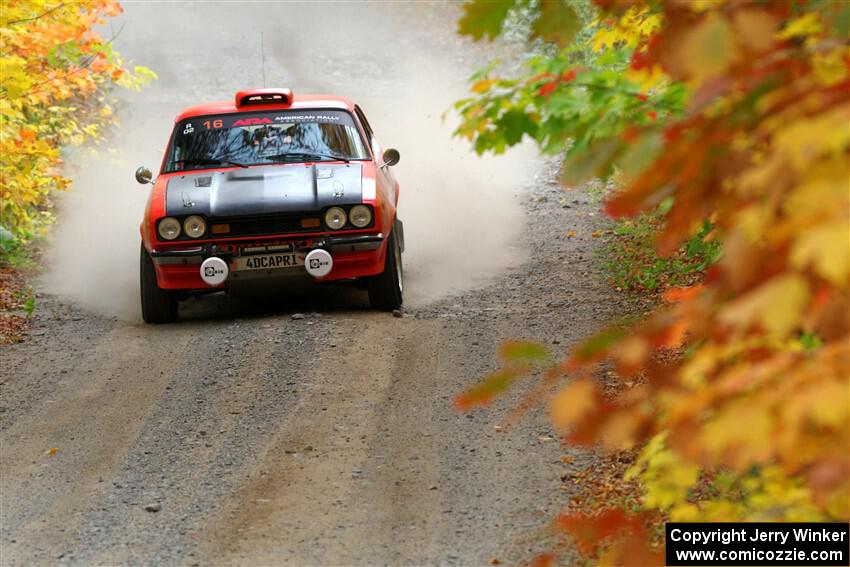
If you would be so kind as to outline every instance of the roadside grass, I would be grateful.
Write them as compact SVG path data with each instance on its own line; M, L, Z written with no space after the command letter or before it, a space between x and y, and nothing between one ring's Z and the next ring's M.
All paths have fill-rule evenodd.
M0 238L0 268L5 269L30 270L35 268L37 264L34 258L34 246L23 242L22 240L14 238Z
M721 252L721 244L715 237L712 224L707 218L701 228L673 254L667 257L660 257L654 250L654 238L663 229L665 215L673 205L673 201L669 199L657 207L655 211L632 218L626 218L614 221L608 233L611 237L598 250L598 261L610 278L612 285L620 291L624 290L654 294L660 292L669 287L682 287L697 284L703 279L706 269L719 259ZM590 181L584 187L590 203L600 204L624 183L616 173L608 183L596 178Z
M28 320L37 307L35 294L28 281L38 268L38 242L24 244L15 239L0 240L0 344L12 344L24 341L28 325Z
M656 293L670 287L692 286L702 280L706 269L720 258L721 244L714 239L713 227L709 221L705 220L701 229L688 240L682 247L669 257L661 257L654 251L653 242L663 223L663 211L656 212L617 222L612 231L613 237L600 251L602 266L610 276L613 285L620 290Z

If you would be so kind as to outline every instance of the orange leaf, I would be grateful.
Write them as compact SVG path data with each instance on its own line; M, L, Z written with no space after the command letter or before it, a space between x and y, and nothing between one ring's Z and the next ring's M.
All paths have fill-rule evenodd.
M565 431L596 408L597 404L597 385L589 379L580 379L573 381L559 391L550 402L550 415L554 425L560 431Z
M687 332L690 327L690 322L683 319L679 319L659 332L655 333L651 338L654 346L672 349L679 348L684 342Z
M689 301L695 298L703 291L703 284L693 285L693 286L678 288L669 288L663 292L663 298L666 302L673 303Z
M617 360L621 374L628 376L635 374L644 363L650 353L650 349L649 345L645 339L638 335L631 335L618 343L612 347L611 353Z
M577 514L561 515L558 519L557 524L564 531L572 536L580 552L584 554L594 554L605 539L620 532L639 530L641 525L633 518L628 517L621 509L607 509L597 516L592 517L584 514Z
M528 567L551 567L554 563L554 556L550 553L543 553L538 555L529 563Z

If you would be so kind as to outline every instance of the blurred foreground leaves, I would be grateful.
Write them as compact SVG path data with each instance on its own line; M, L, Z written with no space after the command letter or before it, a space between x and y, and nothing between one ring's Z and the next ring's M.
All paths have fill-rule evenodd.
M641 451L625 478L641 481L642 509L568 514L556 523L603 564L664 563L650 519L659 514L674 520L717 521L849 520L850 516L850 411L849 352L850 202L850 4L835 2L659 2L596 0L597 9L572 44L529 61L525 76L504 78L489 69L473 78L472 97L456 103L462 120L456 134L468 138L478 152L500 153L528 136L546 153L565 156L562 179L568 187L591 178L615 176L624 188L606 199L605 210L615 218L652 214L660 221L653 243L659 256L672 255L699 234L701 242L713 242L703 282L684 288L667 288L661 307L637 324L605 330L575 348L566 360L541 368L545 383L567 380L547 399L551 417L568 442ZM520 0L493 7L489 2L471 2L459 31L478 37L497 35L511 8L533 6ZM511 375L480 396L475 387L458 399L463 406L487 403L523 373L537 373L536 366L505 363L501 371ZM600 387L597 374L604 363L628 386L613 395ZM561 3L537 3L541 23L546 9ZM565 36L572 36L571 25L564 22Z

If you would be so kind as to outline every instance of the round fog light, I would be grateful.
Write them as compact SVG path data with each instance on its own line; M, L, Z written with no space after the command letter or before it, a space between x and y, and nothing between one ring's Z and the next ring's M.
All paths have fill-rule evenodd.
M324 218L325 224L330 228L334 230L338 230L344 227L347 221L347 217L345 211L339 207L331 207L326 212Z
M370 224L372 220L372 214L370 208L364 205L358 205L351 208L349 217L352 224L358 228L362 228Z
M222 259L218 257L211 257L204 260L200 267L200 275L202 280L209 286L216 286L224 283L228 276L229 270L227 263Z
M184 220L183 225L184 234L192 238L199 238L205 234L206 230L206 224L203 218L197 215L191 215Z
M323 249L314 249L307 254L305 258L305 269L311 276L318 277L323 277L329 274L333 267L333 259L330 253Z
M160 237L164 240L170 241L175 239L180 235L181 227L179 221L172 217L167 217L160 220L157 231Z

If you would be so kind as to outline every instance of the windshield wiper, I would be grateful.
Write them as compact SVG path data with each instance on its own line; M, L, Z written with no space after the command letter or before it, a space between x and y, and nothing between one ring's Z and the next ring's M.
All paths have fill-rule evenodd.
M248 165L238 162L226 159L216 158L188 158L186 159L176 160L175 163L181 163L185 165L229 165L243 168L247 168Z
M339 161L342 161L349 164L350 158L336 155L310 152L290 152L292 153L287 153L268 156L261 156L265 159L284 161L313 161L317 158Z

